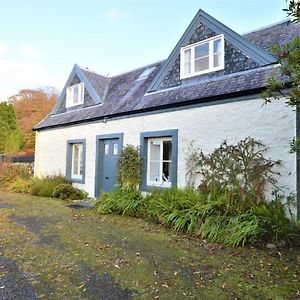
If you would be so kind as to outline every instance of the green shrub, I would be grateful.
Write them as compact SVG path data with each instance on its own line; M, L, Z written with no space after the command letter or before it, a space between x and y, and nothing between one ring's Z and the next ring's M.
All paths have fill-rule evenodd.
M14 182L10 185L9 190L10 192L21 193L30 193L31 191L32 185L32 181L27 179L28 180L18 177L17 177Z
M196 191L192 189L180 189L172 188L161 192L155 191L148 198L148 213L152 218L155 221L168 226L177 231L182 231L201 236L213 242L223 243L232 246L243 245L247 243L254 244L261 240L274 241L287 238L288 234L293 232L294 236L298 232L295 226L290 225L294 222L286 218L285 210L280 198L276 198L270 202L264 202L258 203L249 208L243 205L236 207L236 202L232 200L236 197L230 192L218 193L207 193Z
M181 230L179 231L187 230L190 234L194 231L198 224L201 217L201 212L197 209L201 206L198 204L205 204L207 196L192 189L182 189L172 188L161 191L153 191L151 195L148 197L148 201L149 205L148 212L153 219L158 222L164 224L168 225L176 230Z
M0 163L0 185L2 189L9 191L11 190L11 186L16 180L18 178L25 180L29 180L32 176L32 169L31 165L25 164L15 164L9 163L3 162L5 163Z
M140 155L139 147L136 147L132 145L126 145L123 149L120 155L118 163L118 182L121 188L130 189L138 189L141 179L141 175L142 161Z
M280 161L275 161L265 158L264 155L267 149L262 143L250 137L249 137L231 146L225 141L216 149L212 153L205 155L200 149L196 149L191 145L186 161L187 171L186 175L189 186L194 187L196 178L202 179L198 188L200 191L209 192L229 192L235 195L234 200L239 202L248 208L257 203L265 201L265 193L267 186L277 187L277 182L276 175L280 175L274 171L274 167L280 164Z
M31 194L33 195L45 197L51 197L55 188L56 187L61 184L65 184L69 182L63 176L59 175L54 175L52 176L46 176L41 178L35 177L33 178L32 183Z
M110 213L126 215L139 217L146 215L147 200L141 196L140 192L135 190L129 189L120 189L110 192L103 192L100 198L95 201L96 210L102 214L108 214Z
M52 195L53 197L58 198L65 200L80 200L86 198L87 198L88 194L84 191L76 188L71 185L72 184L67 183L63 183L58 185L54 188Z

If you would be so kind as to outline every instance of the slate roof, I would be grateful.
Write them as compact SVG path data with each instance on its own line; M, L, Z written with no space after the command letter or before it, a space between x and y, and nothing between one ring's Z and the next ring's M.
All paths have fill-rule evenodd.
M99 95L103 102L94 106L88 107L59 114L50 114L35 127L35 130L40 130L51 127L63 126L95 120L144 112L157 110L165 108L176 107L195 103L204 102L241 95L257 93L267 86L267 79L273 76L280 77L278 65L274 64L268 65L214 78L202 78L200 76L179 86L147 93L147 88L166 61L161 61L117 76L109 78L95 73L87 69L81 69L81 70ZM300 35L300 22L296 23L291 23L284 21L279 24L251 32L244 35L247 40L255 44L265 50L270 51L270 47L275 44L284 44L291 40L295 37ZM145 69L155 67L149 77L143 80L137 80Z

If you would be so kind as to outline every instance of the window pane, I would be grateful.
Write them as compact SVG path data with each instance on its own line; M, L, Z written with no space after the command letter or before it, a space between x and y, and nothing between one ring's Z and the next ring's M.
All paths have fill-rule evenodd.
M73 145L73 175L78 175L78 167L79 153L79 149L78 145Z
M214 67L219 67L221 63L221 53L218 53L214 54Z
M189 49L184 51L184 74L190 74L191 72L191 49Z
M163 162L163 172L162 177L163 181L167 182L171 182L172 167L172 163L170 162Z
M171 160L172 154L172 142L170 141L163 141L163 160Z
M78 85L77 85L73 87L73 103L75 104L79 102L78 99L79 101L79 96Z
M113 145L113 155L118 155L118 145L119 144L115 143Z
M209 69L209 57L205 57L203 58L202 58L195 60L195 72L197 72Z
M221 39L217 39L219 40L215 40L213 43L213 52L216 53L223 51L221 49Z
M184 51L184 62L187 63L191 61L191 49L188 49Z
M160 175L159 176L160 170L160 162L154 162L150 161L150 175L149 173L150 179L149 177L150 181L152 181L161 182Z
M79 149L78 145L74 145L73 147L74 157L75 160L78 160L79 156Z
M104 151L106 156L107 155L109 154L109 144L105 144L104 147L105 145Z
M72 162L72 174L76 176L84 174L83 173L83 165L82 167L83 161L83 149L81 144L75 144L73 145Z
M208 56L209 54L209 44L207 43L200 45L196 47L195 48L195 59L205 56Z
M153 161L153 160L158 161L160 160L160 141L151 141L150 148L150 160Z

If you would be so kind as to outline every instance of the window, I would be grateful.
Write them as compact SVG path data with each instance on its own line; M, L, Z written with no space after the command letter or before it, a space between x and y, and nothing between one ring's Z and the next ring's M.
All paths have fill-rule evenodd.
M149 77L149 76L156 67L152 67L145 69L139 76L136 81L143 80Z
M181 53L180 57L181 63L181 79L190 77L211 72L219 70L224 69L224 35L220 35L215 37L181 48Z
M141 133L141 155L143 164L141 190L150 190L154 187L161 188L167 188L177 185L177 155L178 133L177 129L148 132Z
M72 178L78 179L82 179L83 171L83 145L81 144L73 144L72 147Z
M113 155L118 155L118 143L114 143L113 146Z
M66 173L66 177L69 181L79 183L84 183L85 181L85 161L86 143L85 139L79 139L77 140L68 140L67 143L67 152Z
M148 164L147 185L153 185L169 187L171 186L172 168L172 138L153 138L148 140Z
M83 82L76 84L66 88L66 107L70 107L78 105L83 104L84 100L84 83Z

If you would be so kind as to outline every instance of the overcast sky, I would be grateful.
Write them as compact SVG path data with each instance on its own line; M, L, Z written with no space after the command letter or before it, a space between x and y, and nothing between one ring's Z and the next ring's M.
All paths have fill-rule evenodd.
M12 0L6 1L0 0L0 99L3 100L24 88L34 88L48 85L62 89L75 62L83 67L87 67L105 75L109 74L113 75L166 58L169 54L200 7L223 23L239 33L243 33L285 19L286 15L282 10L286 5L285 0L181 0L84 0Z

